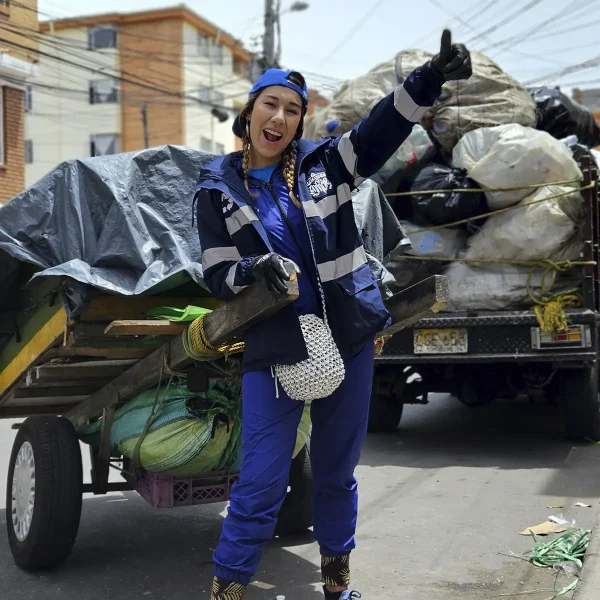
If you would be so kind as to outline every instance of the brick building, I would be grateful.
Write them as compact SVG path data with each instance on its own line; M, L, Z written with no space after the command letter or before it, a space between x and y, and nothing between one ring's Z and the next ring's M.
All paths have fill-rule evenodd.
M27 81L36 71L38 22L37 15L37 0L21 0L14 4L9 0L0 0L0 203L6 202L25 188L25 154L24 133Z
M131 13L117 13L75 17L40 23L40 55L39 73L31 95L31 111L27 114L25 143L27 150L26 179L28 187L63 160L137 150L164 144L183 145L217 153L232 152L237 145L231 130L233 108L245 100L250 86L248 73L254 56L229 34L181 4L175 7ZM229 117L223 122L212 106L221 106Z

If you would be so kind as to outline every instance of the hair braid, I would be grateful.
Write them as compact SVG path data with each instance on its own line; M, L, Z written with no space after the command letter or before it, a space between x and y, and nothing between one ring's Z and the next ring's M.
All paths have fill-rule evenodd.
M244 183L245 187L250 195L250 192L248 180L249 172L250 148L250 142L249 138L245 135L243 139L243 153L242 166L244 179Z
M297 198L294 192L296 161L296 155L291 143L284 152L283 157L283 172L285 181L286 181L290 197L295 206L302 209L302 204Z

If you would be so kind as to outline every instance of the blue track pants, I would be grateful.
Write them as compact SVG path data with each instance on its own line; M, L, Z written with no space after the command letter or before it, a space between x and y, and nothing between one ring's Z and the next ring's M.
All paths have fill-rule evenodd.
M247 586L257 569L265 544L272 538L279 510L287 492L289 472L298 426L304 406L301 402L291 400L279 385L279 398L276 398L275 385L270 369L246 373L243 377L242 428L242 461L239 480L232 488L230 505L215 556L215 575ZM374 343L369 343L355 356L346 362L346 376L342 384L330 397L314 401L311 408L312 430L310 453L314 484L314 536L320 546L321 555L328 557L348 555L355 546L354 538L358 508L357 485L354 474L366 433L374 362Z

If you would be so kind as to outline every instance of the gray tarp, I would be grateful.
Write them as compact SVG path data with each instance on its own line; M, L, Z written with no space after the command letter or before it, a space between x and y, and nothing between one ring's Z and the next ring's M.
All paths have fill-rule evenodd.
M192 226L192 189L202 165L211 160L212 155L190 148L178 146L161 146L142 151L64 162L24 192L0 208L0 288L6 296L15 272L15 260L32 264L40 269L35 278L48 277L66 278L65 298L67 310L71 316L77 314L87 300L91 288L110 294L127 295L154 294L192 281L202 285L201 252L196 228ZM354 201L359 229L365 233L365 251L380 261L402 244L404 237L398 222L384 197L369 182Z

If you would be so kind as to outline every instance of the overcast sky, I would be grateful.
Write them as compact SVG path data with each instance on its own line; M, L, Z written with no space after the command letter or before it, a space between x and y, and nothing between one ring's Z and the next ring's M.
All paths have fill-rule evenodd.
M336 85L336 81L361 75L380 62L390 59L400 50L411 47L435 50L443 27L450 24L455 41L470 42L470 47L482 50L499 63L503 69L524 82L539 79L542 83L586 87L600 87L600 66L561 75L563 70L593 58L600 64L600 0L409 0L310 0L310 8L303 13L290 13L282 16L283 64L305 72L310 84ZM257 50L262 32L264 0L187 0L187 6L238 38L251 50ZM176 3L162 0L103 0L100 4L86 0L38 0L41 19L64 16L77 16L115 11L127 12L169 6ZM289 6L293 0L282 0L282 8Z

